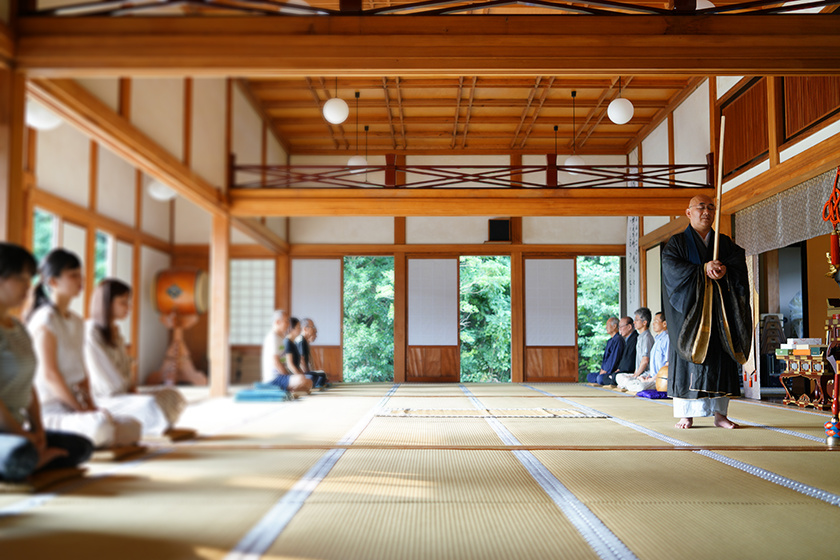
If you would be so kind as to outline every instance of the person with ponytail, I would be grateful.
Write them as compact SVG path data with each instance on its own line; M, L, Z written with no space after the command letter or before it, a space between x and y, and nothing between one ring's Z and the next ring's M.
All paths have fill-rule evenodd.
M128 354L117 321L125 319L131 311L131 287L117 279L104 279L98 285L91 300L90 318L85 325L85 361L89 374L94 400L98 405L114 414L119 414L135 418L143 425L143 435L158 436L174 426L186 406L186 401L178 390L168 387L155 388L146 394L138 394L136 384L132 378L132 359Z
M93 445L89 440L78 435L45 430L42 421L39 400L33 388L36 360L31 340L25 328L12 313L26 299L36 267L36 260L25 248L10 243L0 242L0 480L17 482L23 480L37 470L43 468L74 467L87 460L92 455Z
M40 282L36 285L32 309L28 315L27 326L34 340L38 364L35 379L36 389L42 400L44 424L47 428L80 434L91 439L97 448L131 445L140 440L141 424L132 418L111 415L107 410L99 409L92 398L89 381L84 362L84 323L81 317L70 310L71 301L81 293L83 284L80 260L76 255L63 249L55 249L44 258L40 268Z

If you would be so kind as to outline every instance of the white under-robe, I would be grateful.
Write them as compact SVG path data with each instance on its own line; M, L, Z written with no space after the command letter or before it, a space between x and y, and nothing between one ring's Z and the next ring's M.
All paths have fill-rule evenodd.
M142 424L144 435L151 436L161 435L175 424L186 406L186 401L178 390L167 387L154 388L143 394L129 394L132 359L126 351L124 340L119 332L115 332L114 345L109 345L90 319L85 326L85 361L89 374L92 393L96 404L114 414L132 417Z

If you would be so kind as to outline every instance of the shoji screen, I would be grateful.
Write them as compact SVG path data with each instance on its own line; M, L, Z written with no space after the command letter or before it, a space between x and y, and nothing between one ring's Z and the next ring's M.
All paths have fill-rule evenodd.
M460 380L459 352L459 264L458 258L431 259L409 258L408 263L408 340L406 381L425 381L456 382Z
M318 337L312 349L320 366L334 379L341 380L342 368L342 356L341 352L342 338L343 278L341 259L293 259L292 264L291 299L291 313L300 319L311 318L316 324L318 331Z
M577 381L576 316L576 284L575 263L574 259L530 258L525 260L525 381Z

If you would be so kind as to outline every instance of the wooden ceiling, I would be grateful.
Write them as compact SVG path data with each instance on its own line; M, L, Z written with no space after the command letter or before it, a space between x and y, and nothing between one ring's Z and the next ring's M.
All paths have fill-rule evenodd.
M702 79L690 77L621 76L622 96L630 100L635 108L633 119L625 125L614 125L607 116L607 107L619 94L619 76L512 76L410 77L388 76L366 78L313 76L301 78L263 79L244 80L242 84L259 106L275 134L291 154L333 154L337 152L378 154L391 153L422 154L526 154L571 153L573 146L581 154L626 154L651 127L662 121L673 106L697 87ZM321 116L323 103L336 95L349 103L350 115L342 125L332 125ZM359 95L357 110L356 91Z

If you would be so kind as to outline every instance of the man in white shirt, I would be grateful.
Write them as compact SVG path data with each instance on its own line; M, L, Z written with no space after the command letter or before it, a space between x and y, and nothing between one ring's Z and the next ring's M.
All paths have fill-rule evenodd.
M667 324L663 313L658 311L652 321L651 328L655 336L653 346L650 351L649 362L649 369L643 373L635 372L631 374L617 374L616 379L619 388L631 392L636 392L654 389L656 377L660 368L668 363L668 356L670 341L667 329Z
M284 353L284 339L289 327L289 318L287 313L283 310L275 310L273 317L272 328L267 334L263 341L261 363L262 381L266 383L270 383L274 381L279 374L287 374L283 363ZM282 387L284 390L288 387Z

